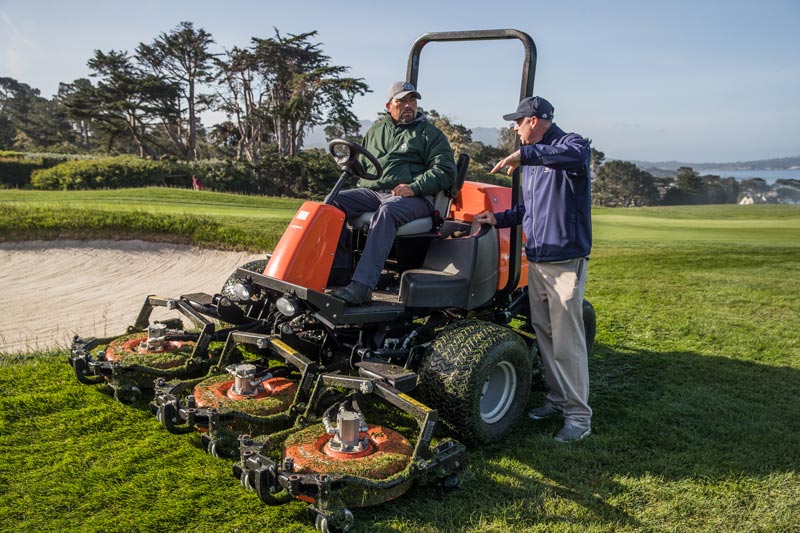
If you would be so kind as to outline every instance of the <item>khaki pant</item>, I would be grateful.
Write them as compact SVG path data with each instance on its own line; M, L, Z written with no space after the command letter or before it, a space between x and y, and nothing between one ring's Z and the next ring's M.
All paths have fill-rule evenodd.
M529 263L528 285L532 323L543 359L545 378L549 391L546 400L564 412L565 422L586 428L590 427L592 411L588 404L589 387L588 358L583 320L583 305L587 268L587 258L577 258L568 261L553 263Z

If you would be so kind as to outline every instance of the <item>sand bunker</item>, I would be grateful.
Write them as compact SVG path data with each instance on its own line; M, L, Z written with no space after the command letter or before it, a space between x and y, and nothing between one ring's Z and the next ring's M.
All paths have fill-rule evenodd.
M60 241L43 242L0 243L0 353L8 354L68 347L73 335L79 334L84 337L122 334L134 321L147 295L154 294L173 297L194 292L218 293L226 280L237 267L251 260L264 258L264 254L216 251L187 246L136 241Z

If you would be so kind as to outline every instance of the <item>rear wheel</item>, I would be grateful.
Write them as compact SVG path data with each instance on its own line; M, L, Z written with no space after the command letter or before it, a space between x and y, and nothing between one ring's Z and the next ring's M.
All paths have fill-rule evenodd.
M519 336L508 328L477 320L463 320L444 329L431 344L420 368L420 396L432 407L436 408L446 425L468 442L491 442L503 438L523 411L530 390L531 376L531 360L528 348Z

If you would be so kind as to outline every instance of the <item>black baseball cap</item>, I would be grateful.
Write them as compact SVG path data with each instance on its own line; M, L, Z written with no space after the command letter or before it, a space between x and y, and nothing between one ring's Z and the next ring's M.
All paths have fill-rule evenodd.
M546 99L536 96L525 98L519 102L517 109L514 113L503 115L503 119L509 121L514 121L520 118L534 116L548 120L552 120L554 115L554 108Z

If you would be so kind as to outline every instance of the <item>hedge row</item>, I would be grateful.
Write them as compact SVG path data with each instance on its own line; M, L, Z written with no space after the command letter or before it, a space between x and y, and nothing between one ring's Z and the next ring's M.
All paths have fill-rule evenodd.
M54 154L24 154L17 152L0 152L0 186L20 188L29 187L48 190L69 190L108 189L159 186L191 188L195 180L200 181L207 189L224 192L305 198L323 198L330 190L341 172L326 150L313 149L302 152L299 157L283 157L273 153L269 154L256 164L229 160L205 160L188 162L171 159L159 160L148 160L133 156L79 158ZM491 175L477 165L472 165L467 179L510 187L510 178L502 175ZM354 180L345 184L345 188L356 186Z
M30 183L33 172L37 170L50 168L75 157L60 154L42 153L28 153L12 151L4 151L0 150L0 188L22 188L27 187Z
M192 187L195 180L202 182L206 188L219 191L270 195L274 196L321 197L328 192L338 177L339 171L333 159L322 150L308 150L299 157L290 158L271 155L255 165L244 162L225 160L205 160L188 163L174 160L147 160L132 156L124 156L65 161L49 168L37 167L26 167L30 176L29 183L33 188L51 190L107 189L154 186L164 186L184 188ZM28 187L25 171L16 171L9 173L8 187Z
M147 160L132 156L109 157L90 160L77 160L64 162L51 168L34 171L31 177L31 185L36 189L59 190L101 189L131 187L139 187L160 185L167 186L181 186L186 177L186 169L177 163Z
M42 160L27 160L15 158L0 157L0 188L25 188L30 182L32 173L37 170L45 168Z

